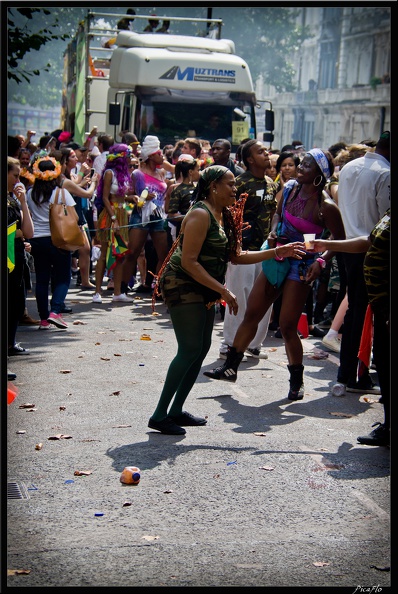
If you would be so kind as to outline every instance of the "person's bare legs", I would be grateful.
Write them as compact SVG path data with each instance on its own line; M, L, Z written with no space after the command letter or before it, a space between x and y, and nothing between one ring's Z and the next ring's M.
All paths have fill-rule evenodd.
M145 247L143 247L139 256L137 260L137 265L138 271L140 275L140 280L141 284L145 285L145 281L147 274L147 262L145 254ZM132 274L135 276L135 273Z
M157 273L161 267L169 251L169 247L167 237L167 233L164 231L151 233L152 242L156 252L158 259L155 273Z
M122 282L127 286L131 277L136 274L137 262L144 248L146 239L148 235L148 230L136 228L129 229L129 235L128 248L130 253L125 256L122 274ZM141 279L141 283L145 282L145 278Z
M101 294L101 289L106 267L106 259L108 244L108 242L101 242L101 253L99 259L97 260L95 272L95 280L96 290L95 288L96 293Z
M309 292L312 288L307 284L287 279L284 284L282 301L280 315L280 327L282 335L285 341L285 347L289 365L302 365L303 355L303 351L302 342L298 334L297 328L300 317L304 309Z
M89 240L85 231L84 232L84 246L80 247L78 253L78 263L80 271L81 281L82 287L94 288L96 286L90 282L90 245Z

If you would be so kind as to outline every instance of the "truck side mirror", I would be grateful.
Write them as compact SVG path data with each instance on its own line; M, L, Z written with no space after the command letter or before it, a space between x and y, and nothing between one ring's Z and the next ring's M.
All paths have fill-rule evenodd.
M109 106L109 125L114 126L118 126L120 123L121 112L120 103L110 103Z
M265 129L268 131L272 132L274 129L274 112L271 110L266 110L265 113Z
M267 133L263 133L263 141L266 142L272 143L274 139L274 134L270 132L265 132Z

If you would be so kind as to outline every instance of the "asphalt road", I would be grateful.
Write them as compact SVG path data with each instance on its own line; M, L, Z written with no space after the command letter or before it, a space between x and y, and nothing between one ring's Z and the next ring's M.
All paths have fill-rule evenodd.
M320 339L304 339L305 397L301 402L289 402L287 362L283 342L270 332L265 343L269 358L242 363L236 384L213 381L200 374L185 407L189 412L208 418L207 426L188 428L185 436L165 436L146 427L177 345L165 306L158 302L153 316L149 297L138 299L132 304L112 304L110 293L101 304L92 304L90 293L78 291L73 282L67 299L74 312L64 317L69 323L69 330L38 331L37 327L19 327L17 340L32 353L8 359L8 368L16 373L17 398L7 407L7 485L17 496L7 499L5 564L2 568L2 588L37 587L199 587L331 588L353 592L372 587L380 594L390 589L390 449L358 445L355 437L369 433L372 423L382 420L382 408L377 396L352 394L336 399L329 390L336 378L338 358L334 353L319 359ZM212 346L203 367L212 369L217 358L223 323L217 316ZM120 475L126 466L139 466L142 480L135 486L121 484ZM29 293L28 308L33 317L37 315L34 297Z

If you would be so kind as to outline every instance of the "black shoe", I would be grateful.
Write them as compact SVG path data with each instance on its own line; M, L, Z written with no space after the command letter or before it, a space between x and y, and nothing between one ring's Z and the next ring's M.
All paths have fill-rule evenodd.
M63 314L68 313L72 313L72 308L64 305L61 309L59 313Z
M184 411L179 415L174 416L170 414L168 418L173 420L177 425L182 426L202 426L207 424L207 420L204 418L197 417L185 411Z
M237 352L235 347L228 347L227 358L225 362L220 366L210 371L207 371L202 374L212 379L222 380L235 383L237 379L237 370L244 356L244 353Z
M296 390L291 390L290 388L288 395L288 399L292 401L298 401L303 399L304 395L304 386L301 386L300 389Z
M379 387L373 383L370 377L366 376L363 380L362 378L354 383L347 384L346 392L367 394L371 394L380 395L381 391Z
M185 429L177 425L170 417L167 417L161 421L157 421L151 418L149 419L148 426L150 428L159 431L164 434L173 435L182 435L186 433Z
M325 336L325 332L321 329L315 325L314 326L312 330L309 330L309 334L315 337L323 338Z
M8 377L8 381L13 381L15 380L17 376L16 373L12 372L7 371L9 372L7 372Z
M277 338L283 338L282 334L280 329L278 328L279 329L275 332L274 337Z
M363 445L378 446L390 446L390 432L388 428L383 424L377 422L372 425L372 427L378 426L367 436L361 436L357 437L357 442Z
M235 383L237 379L237 372L233 369L225 365L225 363L219 367L209 371L204 372L203 375L212 379L222 380Z
M16 344L12 347L9 347L8 350L8 356L21 355L26 355L30 354L30 351L20 346L20 344Z
M304 394L303 373L304 369L303 365L288 365L288 369L290 373L290 379L289 381L290 385L290 389L288 395L288 399L294 401L303 400Z

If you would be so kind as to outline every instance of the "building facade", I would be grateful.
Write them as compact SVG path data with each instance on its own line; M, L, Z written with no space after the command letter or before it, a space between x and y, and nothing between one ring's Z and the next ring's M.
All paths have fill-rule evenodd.
M326 148L337 142L355 143L367 139L377 140L382 130L390 129L391 15L391 8L386 6L360 7L352 6L346 7L342 6L307 7L301 8L298 24L310 26L311 36L305 40L295 59L296 83L297 91L292 93L277 93L263 83L261 76L256 82L256 97L268 100L268 104L261 103L261 111L271 103L275 118L274 139L270 146L278 149L296 139L301 140L306 148L321 147ZM260 126L264 121L264 116L259 114L258 138L263 138Z

